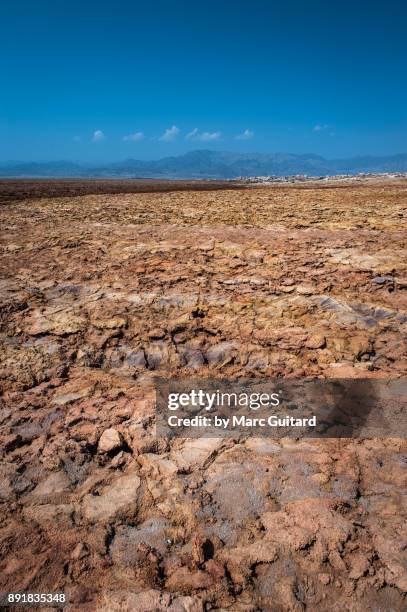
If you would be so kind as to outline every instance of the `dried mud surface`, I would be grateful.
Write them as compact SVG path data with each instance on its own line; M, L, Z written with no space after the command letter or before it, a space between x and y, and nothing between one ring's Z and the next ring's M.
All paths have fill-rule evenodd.
M0 179L0 203L22 200L29 198L52 197L72 197L93 194L145 193L156 192L191 191L208 191L224 189L245 189L243 184L215 181L178 180L136 179L12 179Z
M2 393L0 408L1 461L0 466L0 590L65 591L71 600L66 610L117 610L199 612L204 610L255 611L397 611L406 610L407 576L406 441L398 439L350 440L317 440L217 439L168 441L154 437L154 376L207 376L223 378L294 376L399 378L407 374L406 332L407 328L407 182L324 187L259 187L237 190L95 195L26 199L1 206L2 247L0 297L1 321L0 354Z

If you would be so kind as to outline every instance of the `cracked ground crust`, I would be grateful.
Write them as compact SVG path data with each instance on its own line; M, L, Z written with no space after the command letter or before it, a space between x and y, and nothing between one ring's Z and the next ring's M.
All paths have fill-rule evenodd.
M153 375L231 378L282 376L361 377L401 377L406 375L407 285L406 182L365 181L358 185L259 187L237 190L108 194L28 199L1 205L0 374L2 378L0 492L3 519L0 529L0 590L67 591L71 610L306 610L405 610L407 589L406 442L398 439L352 440L177 440L171 443L155 437Z

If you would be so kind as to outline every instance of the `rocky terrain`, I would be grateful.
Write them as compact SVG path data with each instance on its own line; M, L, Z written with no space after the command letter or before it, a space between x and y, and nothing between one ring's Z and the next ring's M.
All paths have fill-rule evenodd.
M96 194L138 193L184 191L207 191L225 189L240 189L244 186L237 183L217 181L199 181L143 179L76 179L56 179L50 178L44 179L40 178L34 179L0 179L0 204L30 198L78 196Z
M240 190L105 194L5 199L1 207L2 247L0 297L1 320L0 359L2 394L0 409L1 464L0 590L65 591L69 600L66 610L202 612L206 610L254 611L405 611L407 582L407 443L401 439L270 440L263 438L165 440L154 436L154 376L249 377L401 378L407 375L407 180L382 183L365 181L356 185L255 186Z

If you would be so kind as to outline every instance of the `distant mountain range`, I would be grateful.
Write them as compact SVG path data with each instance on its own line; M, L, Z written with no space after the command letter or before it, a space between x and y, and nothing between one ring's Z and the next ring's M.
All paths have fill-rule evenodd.
M311 176L327 176L341 174L407 172L407 154L377 157L365 156L346 159L329 159L313 154L304 154L300 155L284 153L266 154L243 154L205 150L196 150L179 156L167 157L153 161L145 161L133 159L100 165L75 163L67 161L41 162L0 162L0 177L20 178L24 177L87 178L133 178L232 179L241 176L263 176L267 175L284 176L303 174Z

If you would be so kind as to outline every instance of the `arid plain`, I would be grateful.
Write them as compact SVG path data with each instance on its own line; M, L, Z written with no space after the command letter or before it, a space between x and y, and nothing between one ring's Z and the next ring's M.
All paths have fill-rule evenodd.
M398 378L407 376L407 180L371 180L348 182L260 186L205 188L190 184L179 191L146 189L149 193L89 193L89 183L69 194L60 187L50 195L37 183L22 192L3 181L1 188L0 366L2 385L0 412L1 463L0 590L65 591L69 599L68 610L120 610L190 612L209 610L250 611L401 611L407 608L407 443L401 439L268 440L264 438L180 440L171 443L154 435L154 377L216 377L227 379L250 377Z

